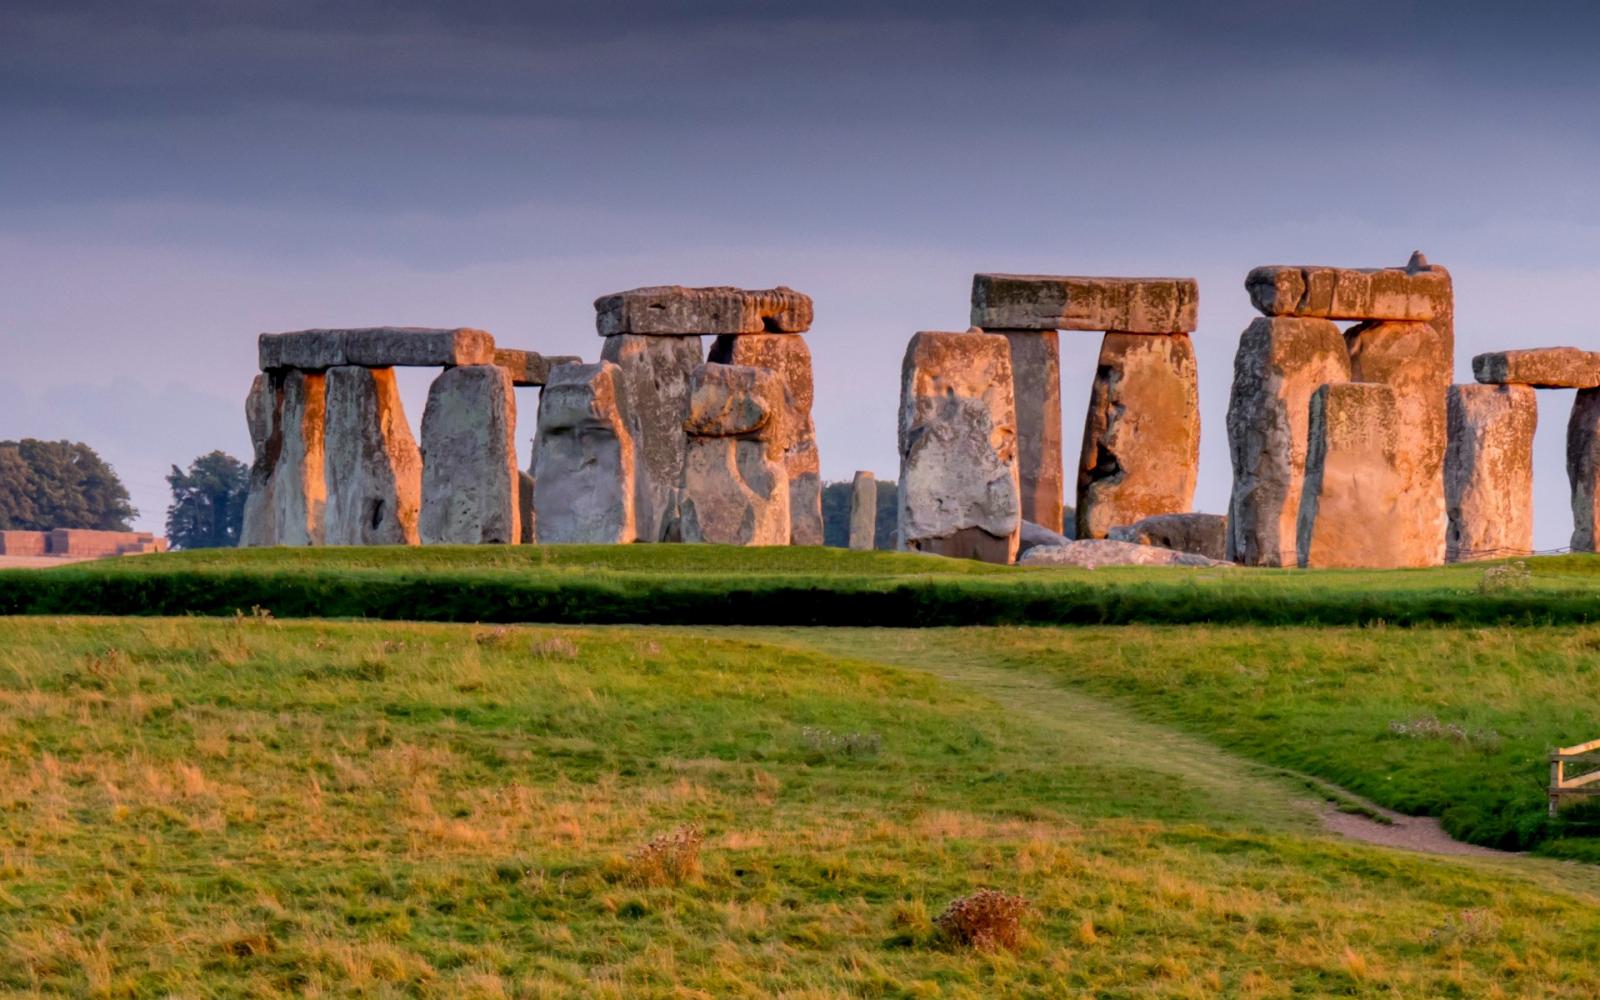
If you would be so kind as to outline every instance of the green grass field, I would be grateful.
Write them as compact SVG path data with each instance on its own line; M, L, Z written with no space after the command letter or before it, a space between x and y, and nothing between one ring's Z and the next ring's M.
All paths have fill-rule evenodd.
M1208 588L1227 595L1211 607L1287 601L1255 623L912 628L441 624L280 618L275 607L221 618L0 616L0 995L132 997L752 997L1243 996L1591 997L1600 994L1600 867L1593 810L1544 816L1547 749L1600 736L1600 625L1279 625L1282 606L1375 607L1397 599L1489 617L1507 595L1575 607L1596 595L1593 559L1530 560L1526 575L1465 567L1414 573L1023 571L887 554L644 546L618 549L261 551L132 559L32 573L93 593L88 581L279 580L313 594L330 581L420 579L447 596L465 578L573 589L672 586L725 598L796 580L847 596L898 588L1093 588L1106 606L1164 607ZM1437 857L1345 841L1323 828L1329 791L1327 781L1397 810L1440 816L1456 836L1532 853L1494 857ZM950 943L933 924L944 905L983 886L1025 896L1032 905L1020 951L974 952ZM638 849L690 826L701 833L698 864L665 878Z

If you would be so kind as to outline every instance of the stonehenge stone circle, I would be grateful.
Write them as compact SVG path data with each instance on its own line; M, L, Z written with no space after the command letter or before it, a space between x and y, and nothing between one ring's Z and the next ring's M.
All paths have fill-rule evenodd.
M1568 347L1495 352L1482 354L1473 357L1472 365L1475 381L1486 384L1523 385L1544 389L1561 388L1585 389L1600 387L1600 352L1591 352Z
M1532 550L1532 444L1537 422L1536 393L1527 385L1452 384L1448 396L1448 444L1444 466L1447 518L1446 559L1451 562L1529 554Z
M1003 563L1013 562L1018 546L1021 516L1012 379L1007 340L975 329L965 333L921 332L912 337L903 360L898 434L900 455L898 544L902 549Z
M635 449L631 430L623 411L620 369L614 364L603 361L597 364L562 365L553 369L544 388L539 407L533 501L539 543L625 543L634 541Z
M975 275L972 293L971 325L986 330L1076 330L1166 334L1192 331L1197 327L1198 285L1195 279L1052 276L982 273Z
M783 379L769 368L705 363L692 372L689 413L685 421L687 444L682 486L682 532L684 541L749 546L790 544L789 486L784 458L784 421L788 406Z
M1323 385L1311 397L1305 478L1297 524L1298 564L1303 567L1391 568L1416 564L1406 543L1404 522L1398 517L1402 479L1396 463L1396 391L1385 384L1345 382Z
M1570 486L1574 526L1570 546L1575 552L1597 552L1597 541L1600 537L1600 482L1600 422L1600 389L1581 389L1576 395L1569 419L1566 446L1566 465Z
M637 540L652 542L680 540L679 499L687 441L683 426L688 413L691 374L704 360L700 336L648 336L621 334L607 337L600 358L616 366L620 405L633 430L632 446L637 450L634 473Z
M462 366L446 369L431 384L421 426L422 477L419 534L423 544L518 544L521 538L515 441L516 407L511 374L499 364Z
M1129 542L1200 555L1217 562L1226 561L1227 518L1222 515L1189 512L1151 516L1129 525L1114 527L1107 536L1112 540Z
M730 287L689 288L675 285L646 287L600 297L595 303L598 333L605 337L621 335L705 335L777 333L800 333L810 329L814 310L810 297L783 286L767 290L747 290Z
M1023 518L1059 533L1063 527L1064 508L1063 431L1060 391L1059 334L1054 330L985 330L1006 337L1010 352L1017 425L1017 449Z
M1443 468L1447 439L1447 396L1453 377L1453 352L1446 330L1436 323L1418 322L1370 321L1352 327L1344 334L1351 358L1351 379L1356 382L1384 383L1395 390L1395 459L1402 484L1396 513L1404 554L1395 555L1400 564L1415 566L1439 565L1445 561L1446 511Z
M392 368L346 366L327 368L324 444L326 492L325 543L335 545L376 545L417 544L422 460L404 413Z
M849 519L848 548L862 551L875 549L877 510L877 492L875 476L869 471L856 471L852 483Z
M787 334L719 335L711 347L709 359L713 363L766 368L777 373L785 390L785 407L780 435L788 479L791 545L821 545L823 541L820 464L813 415L814 389L811 355L804 338Z
M1111 331L1104 335L1086 419L1077 482L1076 539L1104 538L1112 527L1129 524L1152 515L1188 511L1197 480L1200 427L1197 372L1192 344L1187 333L1159 335Z

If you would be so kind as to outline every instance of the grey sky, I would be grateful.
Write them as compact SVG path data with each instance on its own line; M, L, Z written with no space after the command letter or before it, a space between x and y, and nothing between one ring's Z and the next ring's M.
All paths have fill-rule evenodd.
M1257 263L1401 264L1418 247L1456 275L1459 379L1474 352L1501 347L1599 343L1588 305L1600 276L1600 204L1593 182L1600 146L1599 9L1587 4L1255 3L583 3L10 3L0 17L0 435L74 436L99 446L133 488L147 526L160 524L164 467L216 446L247 453L241 406L259 331L350 324L478 325L512 346L597 356L591 300L601 293L648 283L790 284L815 296L819 434L825 477L845 478L858 467L893 477L898 358L914 330L964 328L970 275L977 270L1196 275L1201 281L1200 363L1205 427L1199 509L1222 510L1230 477L1222 424L1234 345L1250 314L1241 279ZM1569 393L1542 394L1536 544L1564 545L1569 530L1561 452ZM1075 449L1097 337L1064 334L1067 437ZM406 379L415 425L426 375Z

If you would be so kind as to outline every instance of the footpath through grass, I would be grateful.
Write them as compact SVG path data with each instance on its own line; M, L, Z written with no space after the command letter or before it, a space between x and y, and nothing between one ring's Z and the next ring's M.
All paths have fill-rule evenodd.
M1010 634L923 633L946 644L928 672L800 646L795 633L230 620L0 619L0 990L28 996L916 996L1593 996L1600 991L1600 901L1591 869L1531 860L1434 859L1341 843L1321 835L1296 786L1234 756L1058 685L1062 677L983 662L970 653ZM983 885L1028 896L1036 912L1021 953L974 954L943 943L931 922L944 903ZM633 858L641 843L689 824L703 832L698 869L666 880ZM901 636L859 633L839 640L875 657Z
M57 569L0 571L0 614L75 614L228 615L264 607L278 617L341 617L473 622L807 625L925 627L941 625L1195 623L1261 624L1576 624L1600 620L1600 558L1578 555L1526 560L1525 569L1471 565L1409 571L1202 570L1142 567L1096 570L1008 567L914 555L815 548L739 548L681 545L263 549L168 554L80 564Z

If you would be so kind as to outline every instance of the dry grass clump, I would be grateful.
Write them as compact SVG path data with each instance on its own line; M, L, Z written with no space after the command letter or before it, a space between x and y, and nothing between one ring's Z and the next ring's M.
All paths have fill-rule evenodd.
M642 886L676 886L697 877L701 872L700 851L703 835L695 825L682 826L672 833L659 835L630 853L628 857L628 875L631 882Z
M946 938L959 945L981 951L1005 950L1018 951L1023 941L1022 920L1030 910L1030 904L1025 898L984 888L968 896L955 900L935 919L934 924Z
M874 758L881 752L883 743L881 735L875 732L860 732L838 733L825 728L807 726L802 729L802 742L808 754L819 759L843 757L850 758Z

